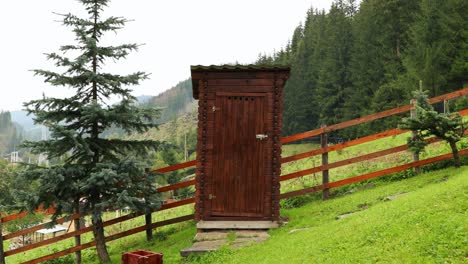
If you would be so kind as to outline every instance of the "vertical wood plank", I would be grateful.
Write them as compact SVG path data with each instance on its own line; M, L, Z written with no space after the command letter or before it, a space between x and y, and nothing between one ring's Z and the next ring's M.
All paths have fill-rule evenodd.
M266 159L265 154L265 144L270 139L263 140L259 140L255 139L257 147L256 149L257 155L256 161L258 162L258 172L256 176L256 185L258 189L256 197L258 201L256 201L258 209L257 208L257 213L263 213L265 210L265 204L263 203L266 189L268 185L269 186L265 179L266 172L265 169L265 163ZM256 122L259 126L257 133L260 134L266 134L265 118L266 114L265 107L267 103L267 97L259 97L255 99L259 101L257 103L258 109L256 106L258 113L256 116Z
M320 137L321 141L321 148L326 150L328 146L328 137L327 133L323 133ZM328 169L322 171L322 183L324 186L329 183L329 171ZM328 151L325 151L322 155L322 166L324 166L328 165ZM322 194L322 199L325 200L329 198L329 188L324 188ZM320 126L322 127L320 128L324 128L327 126L324 124Z
M255 109L255 98L251 96L248 100L248 109L249 117L248 124L249 128L248 143L249 147L248 152L248 160L256 160L255 157L256 156L255 152L258 147L255 136L256 134ZM261 200L256 203L254 202L257 192L256 193L257 183L256 185L257 180L256 178L258 174L255 172L257 167L255 163L250 161L249 176L249 189L247 189L248 195L248 200L252 202L250 202L248 207L248 211L252 213L257 213L258 203L262 202Z
M249 110L250 102L248 96L244 96L243 100L244 108L244 124L245 128L244 151L243 155L245 158L244 164L245 168L244 170L245 176L244 182L246 183L243 189L244 203L243 207L245 212L250 212L249 208L251 203L252 199L250 191L252 184L252 178L251 174L252 164L250 156L252 150L251 145L252 143L250 139L252 134L250 129L251 127L250 123L251 117L250 119Z

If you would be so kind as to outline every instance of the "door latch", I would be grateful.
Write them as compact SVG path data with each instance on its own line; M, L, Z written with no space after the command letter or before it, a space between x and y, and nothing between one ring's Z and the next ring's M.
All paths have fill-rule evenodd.
M268 135L266 134L256 134L256 139L258 139L263 140L268 138Z

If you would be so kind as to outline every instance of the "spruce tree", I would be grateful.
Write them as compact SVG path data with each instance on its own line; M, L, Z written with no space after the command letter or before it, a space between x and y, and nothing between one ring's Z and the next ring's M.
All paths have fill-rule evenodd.
M461 116L457 114L452 115L447 113L437 113L429 102L428 100L427 91L418 90L412 93L417 102L415 106L417 114L415 118L404 118L398 126L403 129L409 129L416 132L414 137L408 137L408 145L411 151L419 154L427 145L425 138L432 135L446 141L450 146L453 154L455 166L460 168L460 159L457 147L456 142L460 141L464 134L463 126L464 126Z
M461 3L456 3L459 1L432 0L421 0L420 11L410 29L410 45L405 53L404 64L409 73L414 79L413 85L416 86L418 80L422 80L425 89L430 91L430 96L435 96L451 90L448 85L453 77L463 79L463 77L457 75L463 72L451 76L450 72L457 62L456 58L463 49L463 44L466 40L462 37L464 29L462 20L453 22L455 18L466 12ZM458 82L453 88L458 89L462 87L462 83Z
M46 54L47 59L54 61L56 67L64 71L34 70L35 74L45 78L45 83L74 90L75 94L66 98L57 98L45 97L25 103L25 107L29 114L34 114L36 123L46 125L51 130L51 139L46 141L26 142L23 146L31 148L35 154L45 153L49 159L65 158L60 164L47 168L32 167L21 176L41 183L36 194L23 193L23 199L31 209L41 205L47 207L51 206L56 209L55 218L64 213L78 212L92 215L93 231L98 256L101 262L110 261L105 242L102 215L104 210L121 208L127 206L141 212L148 213L158 208L161 204L151 175L144 175L141 164L135 158L144 156L148 151L157 149L160 143L152 140L130 140L105 138L102 132L112 127L119 128L128 133L135 132L142 133L154 127L159 110L152 108L140 108L135 105L135 99L128 86L137 85L149 75L141 71L123 76L105 72L103 67L108 60L118 61L126 58L129 53L138 49L138 44L124 44L116 46L107 46L100 44L104 34L121 29L129 21L121 17L102 18L101 14L111 0L78 0L87 11L88 17L82 18L69 13L61 15L63 25L70 27L76 36L76 44L60 46L60 53ZM109 103L112 98L119 98L119 102L114 104ZM78 237L75 242L80 243Z
M317 91L318 99L321 103L320 108L320 123L329 125L343 121L346 113L344 107L345 99L345 92L351 85L349 67L351 59L351 50L353 39L351 27L351 16L346 13L346 8L339 0L336 4L332 4L329 14L327 16L327 21L325 33L326 37L325 41L327 45L318 76L317 87Z

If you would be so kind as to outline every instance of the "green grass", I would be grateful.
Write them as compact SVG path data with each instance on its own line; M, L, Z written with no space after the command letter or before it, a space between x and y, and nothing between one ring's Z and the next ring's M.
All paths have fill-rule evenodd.
M6 258L8 264L19 263L46 255L69 248L74 247L74 239L70 238L65 240L55 243L22 253L17 254ZM122 252L126 252L132 249L137 249L146 243L146 236L144 232L140 233L107 243L109 252L112 256L113 263L120 263L120 256ZM189 227L194 227L194 222L186 222L184 223L166 226L154 230L155 240L147 245L158 244L160 240L165 240L169 234L178 234ZM193 204L158 212L152 215L152 222L160 221L173 218L184 215L192 214L194 211ZM145 221L143 215L134 219L110 226L105 228L105 232L106 236L114 234L144 225ZM83 250L84 263L99 263L94 248ZM92 233L89 232L81 236L83 244L94 240ZM110 212L103 215L104 220L114 219L116 212ZM10 240L4 242L4 248L7 249L10 243ZM57 263L73 263L73 260L65 261ZM187 246L191 241L191 239L186 242ZM91 222L87 216L87 223Z
M411 152L406 151L396 153L336 168L329 170L329 177L331 182L360 175L374 171L381 170L408 163L413 161ZM399 135L385 138L350 147L337 151L333 151L329 153L329 163L331 163L355 157L406 144L406 140L410 136L410 132ZM281 185L281 192L283 193L291 191L321 184L321 172L282 182ZM315 156L284 164L281 169L282 176L283 175L319 166L321 165L321 155ZM425 151L420 155L420 159L425 159L452 152L447 143L443 142L437 142L426 147ZM316 144L292 144L283 146L282 156L285 157L319 148L320 146ZM468 148L468 137L464 137L457 145L460 149Z
M289 224L271 232L271 238L264 243L237 250L225 248L215 253L190 259L189 263L376 263L466 263L468 254L468 166L460 169L447 169L433 172L397 182L379 185L371 189L364 190L327 201L315 201L299 208L282 211L282 215L289 217ZM386 196L405 192L409 194L392 201L383 201ZM336 216L350 212L357 212L347 218L336 221ZM289 231L300 228L309 228L290 234Z
M289 223L275 230L270 231L271 236L266 242L235 250L225 247L216 252L184 260L179 254L180 250L191 245L196 231L193 221L158 230L155 240L147 243L143 233L128 237L124 240L109 243L109 250L112 256L112 263L120 263L121 252L142 249L164 253L164 263L377 263L466 263L468 254L468 165L458 169L451 168L423 174L407 179L395 182L377 181L374 187L362 190L326 201L314 200L299 208L283 209L281 215L289 218ZM84 255L84 263L98 263L93 250L87 250ZM406 192L407 194L392 201L385 201L385 197ZM356 212L347 218L339 220L335 217L350 212ZM290 234L290 230L306 228Z
M165 253L165 263L177 263L182 260L178 254L180 249L191 244L195 231L193 221L160 228L155 233L157 240L146 245L144 232L108 243L110 252L114 263L119 263L121 253L140 248L150 248L155 251ZM404 152L391 155L330 170L330 180L334 181L345 178L406 163L411 161L410 153ZM386 138L356 146L340 151L331 152L329 160L332 162L404 144L408 135L404 134L394 137ZM73 246L73 238L61 242L7 258L7 263L18 263L41 256ZM281 183L281 191L284 192L320 184L321 180L321 173L314 174L287 181ZM321 161L320 155L302 160L285 164L282 168L282 175L320 165ZM181 207L153 214L153 222L193 213L193 205ZM144 217L114 225L106 228L106 235L113 234L139 226L143 225L144 221ZM283 146L283 156L288 156L308 151L318 148L317 144L293 144ZM422 158L430 157L451 152L445 143L437 143L427 149ZM98 263L94 249L84 250L85 263ZM332 193L336 195L366 183L332 189ZM320 194L316 194L305 198L299 204L318 198ZM82 237L84 243L92 240L92 234L88 233ZM468 137L458 144L468 148ZM378 186L389 183L384 181L373 181ZM283 210L283 214L288 216L295 211ZM113 212L105 215L105 219L113 218ZM423 186L425 182L419 179L417 185ZM201 260L209 263L209 256ZM337 211L341 205L334 204ZM296 222L292 220L289 226L293 226ZM320 206L323 202L313 202ZM394 186L398 183L392 183L389 187ZM219 254L226 254L222 249ZM333 202L329 201L322 204L328 204ZM465 166L464 173L468 174ZM467 228L465 224L465 233ZM273 231L274 234L279 231ZM227 252L232 253L226 249Z

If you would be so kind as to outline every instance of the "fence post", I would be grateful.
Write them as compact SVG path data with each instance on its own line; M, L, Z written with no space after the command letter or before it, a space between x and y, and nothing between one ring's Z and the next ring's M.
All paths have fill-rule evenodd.
M73 220L74 224L74 228L76 232L77 231L81 229L81 216ZM79 250L75 252L75 263L77 264L81 264L82 260L82 255L80 250ZM80 200L78 197L74 202L75 209L74 211L79 214L80 212ZM81 244L81 235L79 234L74 237L75 242L75 246L80 246Z
M412 104L413 106L410 111L410 117L413 118L411 119L416 118L417 114L416 107L416 103L417 103L416 99L411 99L410 102L411 106ZM417 162L418 161L420 160L419 153L417 153L413 152L413 161ZM418 167L414 167L414 172L417 174L421 173L420 172L420 168ZM413 140L416 136L416 132L414 131L412 131L412 138Z
M151 241L153 239L152 228L151 229L152 221L152 213L150 210L149 213L146 213L145 216L146 231L146 235L147 241ZM145 173L146 175L151 172L149 168L145 168ZM145 197L145 203L147 203L147 199Z
M149 214L145 214L146 230L146 235L147 241L151 241L153 237L152 233L151 224L152 224L151 217L151 213L147 213Z
M6 263L5 260L3 244L3 236L2 229L3 231L2 227L1 214L0 215L0 264L4 264Z
M449 102L448 100L444 100L444 114L448 114L450 111L449 106Z
M326 149L328 145L328 136L325 132L320 135L321 144L321 148L326 150L325 151L322 155L322 166L324 166L328 165L328 152ZM329 171L327 168L326 170L322 170L322 184L324 185L329 183ZM329 195L329 190L330 189L326 188L322 190L322 199L324 200L328 199ZM324 124L320 126L322 127L320 128L324 128L327 126Z

